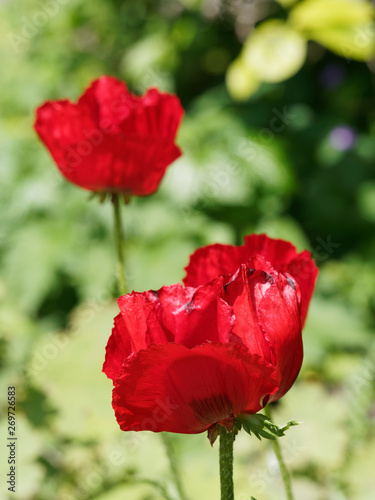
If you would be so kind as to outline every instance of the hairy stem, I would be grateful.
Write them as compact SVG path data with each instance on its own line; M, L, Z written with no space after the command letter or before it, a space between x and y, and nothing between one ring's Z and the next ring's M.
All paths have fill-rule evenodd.
M233 453L234 435L234 431L229 432L222 426L220 426L220 441L219 454L220 476L221 496L221 500L234 500L233 468Z
M114 193L112 196L112 202L114 209L114 228L115 242L117 258L117 271L118 285L119 291L121 295L126 295L126 285L124 264L123 243L124 236L123 235L123 230L121 218L121 214L120 199L118 194Z

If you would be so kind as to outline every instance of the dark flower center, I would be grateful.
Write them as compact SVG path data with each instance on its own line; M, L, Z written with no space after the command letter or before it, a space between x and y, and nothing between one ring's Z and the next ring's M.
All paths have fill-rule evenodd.
M234 410L234 406L232 402L226 394L218 394L202 399L194 399L189 403L197 419L205 425L215 423L233 416Z

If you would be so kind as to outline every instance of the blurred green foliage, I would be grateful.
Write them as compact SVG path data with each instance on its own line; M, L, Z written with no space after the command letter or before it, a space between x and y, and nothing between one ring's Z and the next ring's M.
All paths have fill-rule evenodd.
M105 346L117 310L111 209L88 200L88 194L63 180L32 129L35 108L46 99L77 98L92 79L107 73L124 79L132 90L142 94L150 85L178 93L187 112L178 139L185 155L170 167L158 193L147 199L135 199L125 210L127 274L131 288L145 290L180 281L190 253L198 246L214 242L239 244L246 233L265 231L271 236L284 238L312 251L322 271L304 335L305 362L297 384L282 400L274 412L278 424L293 419L305 422L282 437L285 458L293 474L296 500L372 500L374 491L375 437L374 433L375 323L375 166L374 61L360 62L334 55L316 42L324 40L316 31L308 39L305 63L293 77L283 82L261 84L249 101L238 103L229 96L225 83L228 65L236 59L256 22L286 18L283 6L302 9L303 2L192 0L91 0L15 1L2 1L0 54L4 65L0 75L0 266L0 395L5 416L7 385L16 385L18 401L18 498L22 500L115 499L163 499L163 490L146 481L159 479L172 495L165 456L157 435L120 432L111 409L111 384L101 372ZM241 433L236 442L235 484L238 498L281 499L281 480L269 447ZM212 450L205 436L173 436L190 498L218 498L217 449ZM0 464L2 475L8 469L4 459ZM5 436L6 422L2 417L1 436Z
M255 28L246 39L243 50L234 63L229 66L227 77L227 85L232 96L238 99L246 99L255 93L261 82L280 82L296 74L304 63L306 58L308 40L314 40L349 60L367 61L375 56L375 25L374 21L375 9L371 2L367 1L347 0L302 0L292 7L284 19L273 19L265 21ZM278 0L285 7L290 7L296 1L284 0Z

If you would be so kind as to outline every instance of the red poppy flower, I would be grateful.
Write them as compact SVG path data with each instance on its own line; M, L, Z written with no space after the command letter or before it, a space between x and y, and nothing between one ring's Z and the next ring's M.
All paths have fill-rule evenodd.
M129 195L146 196L156 191L167 167L182 154L174 141L183 114L183 110L177 97L166 93L161 93L156 89L150 89L142 98L129 93L125 83L113 77L105 76L93 82L75 104L68 100L48 101L37 109L35 127L38 134L50 152L62 174L71 182L83 188L93 191L123 192Z
M117 300L121 311L117 317L107 347L103 371L114 381L113 404L117 420L122 430L146 430L185 433L200 433L219 423L229 428L233 426L235 415L256 413L269 402L280 398L292 385L299 371L302 361L301 311L302 295L298 279L302 279L301 269L310 269L311 288L307 286L308 277L303 282L308 290L312 289L316 274L316 269L308 252L297 255L293 246L281 240L272 240L264 236L247 237L245 248L217 245L198 250L191 259L186 280L202 279L216 269L218 274L210 281L194 286L174 285L162 288L157 292L131 293ZM228 268L251 243L255 250L253 254L248 253L234 272L223 275L219 269ZM298 263L296 276L283 269L294 260Z

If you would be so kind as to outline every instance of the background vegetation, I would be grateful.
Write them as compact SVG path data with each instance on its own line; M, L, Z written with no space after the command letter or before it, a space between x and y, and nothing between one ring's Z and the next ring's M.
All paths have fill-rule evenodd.
M139 482L143 478L161 480L175 499L176 495L169 483L167 463L158 436L148 433L123 433L118 428L111 407L111 384L101 372L105 346L117 311L111 207L88 200L88 194L64 181L32 129L35 109L43 100L67 97L75 100L95 77L109 73L125 80L133 91L143 93L150 85L178 93L186 112L178 141L185 154L169 169L158 193L148 199L134 199L124 213L127 241L127 272L131 288L141 291L180 281L190 253L199 246L214 242L240 244L245 233L260 232L290 240L300 249L310 248L320 267L320 277L304 333L305 361L298 382L274 410L277 423L292 419L305 422L282 439L285 458L293 473L296 500L371 500L375 489L374 375L375 371L375 166L374 61L369 57L373 34L372 14L358 20L331 1L331 38L311 34L301 69L288 80L262 83L248 100L236 101L226 87L226 69L242 52L243 43L255 24L265 19L287 20L290 1L150 0L43 0L1 1L0 144L0 396L5 417L7 385L17 386L18 458L18 500L124 500L158 500L165 497L159 487ZM238 500L283 498L281 480L269 445L242 434L236 442L235 484ZM190 499L218 499L218 452L204 436L173 436ZM350 59L342 49L342 34L357 59L368 59L367 63ZM1 446L5 447L6 419L1 418ZM0 466L2 479L8 467L3 457ZM0 498L9 498L2 480Z

